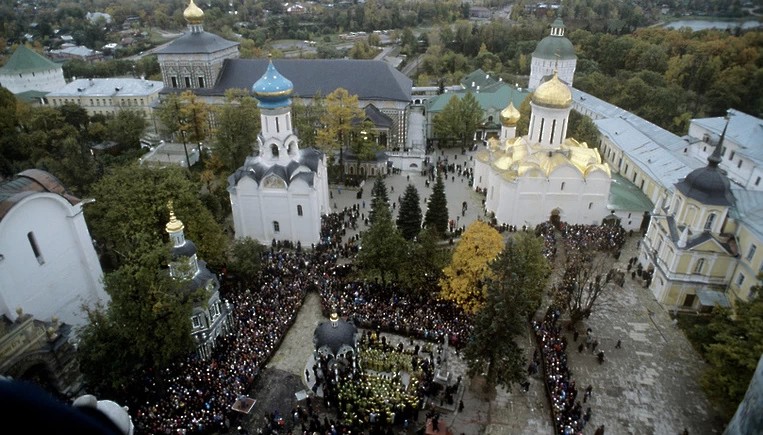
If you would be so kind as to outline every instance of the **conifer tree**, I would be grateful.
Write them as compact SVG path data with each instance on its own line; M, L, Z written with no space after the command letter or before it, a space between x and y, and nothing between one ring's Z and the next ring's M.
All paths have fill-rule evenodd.
M441 238L446 234L448 222L448 214L447 201L442 178L438 172L437 179L427 205L428 205L424 222L424 227L433 229Z
M408 184L404 193L396 223L403 237L407 240L413 240L419 233L421 229L422 217L422 213L419 200L419 195L417 190L412 184Z
M380 205L374 210L375 215L370 228L363 235L361 241L361 249L358 255L357 263L364 275L369 278L380 277L384 284L390 278L397 278L405 257L407 244L393 223L389 208L386 204Z
M376 178L372 190L371 210L369 214L369 221L373 224L379 207L385 207L388 211L389 204L389 200L386 185L382 177L380 176Z

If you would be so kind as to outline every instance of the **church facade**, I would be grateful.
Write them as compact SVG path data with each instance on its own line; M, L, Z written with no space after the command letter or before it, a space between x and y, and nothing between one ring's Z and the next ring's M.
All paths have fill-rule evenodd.
M524 137L515 137L516 124L521 115L511 102L501 113L502 130L499 139L490 139L487 150L482 150L475 155L474 187L486 193L485 207L499 223L521 226L532 226L549 220L574 224L599 224L608 213L611 178L609 166L603 162L597 150L566 136L567 127L571 108L571 92L555 73L551 79L539 86L532 96L531 105L532 111L528 135Z
M251 88L259 103L262 129L257 140L259 155L247 157L245 164L228 178L228 190L230 197L236 238L249 237L268 245L274 240L298 242L306 246L320 242L321 216L330 213L328 181L328 176L324 154L315 148L300 149L299 140L292 127L291 108L292 82L282 75L271 61L265 73Z

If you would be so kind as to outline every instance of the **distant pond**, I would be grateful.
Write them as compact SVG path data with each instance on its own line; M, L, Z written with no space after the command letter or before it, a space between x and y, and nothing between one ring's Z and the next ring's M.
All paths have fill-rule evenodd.
M690 28L694 31L706 30L711 28L724 30L727 29L735 29L739 27L745 30L754 29L763 26L762 21L748 20L742 22L734 21L706 20L679 20L668 23L664 27L672 29L678 29L686 27Z

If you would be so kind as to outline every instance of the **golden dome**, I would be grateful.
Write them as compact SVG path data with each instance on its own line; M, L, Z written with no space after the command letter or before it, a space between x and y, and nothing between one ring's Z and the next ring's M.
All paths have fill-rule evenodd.
M203 20L204 13L194 2L194 0L190 0L188 7L184 11L183 15L186 20L189 24L200 24Z
M533 94L532 99L533 103L546 107L557 108L566 108L570 106L572 102L572 95L569 87L559 80L556 71L552 78L539 86Z
M517 123L520 118L520 113L514 106L512 101L508 106L500 112L500 118L503 126L508 127L515 127Z
M165 226L167 233L173 233L181 231L184 229L184 224L180 220L176 218L173 207L172 201L170 200L167 205L170 213L170 218L169 222Z

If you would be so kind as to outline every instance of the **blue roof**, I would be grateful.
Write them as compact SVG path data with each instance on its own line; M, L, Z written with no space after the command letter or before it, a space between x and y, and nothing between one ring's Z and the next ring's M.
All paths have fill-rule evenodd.
M292 94L294 88L293 83L282 75L275 67L271 61L270 61L265 72L252 86L252 91L259 102L259 107L267 109L273 109L290 105L291 101L290 95Z

